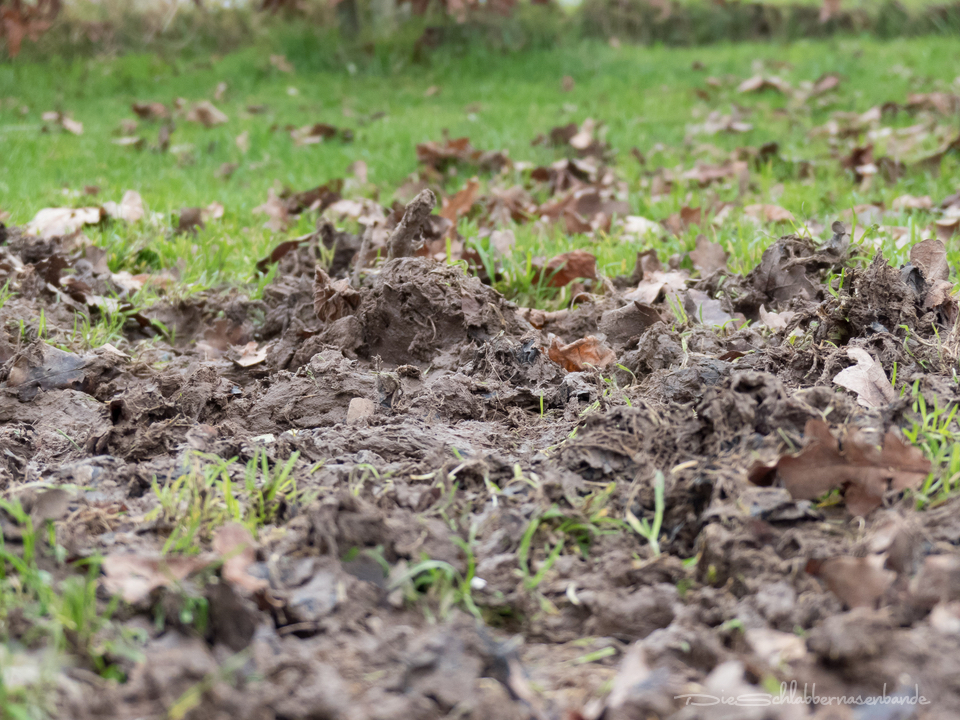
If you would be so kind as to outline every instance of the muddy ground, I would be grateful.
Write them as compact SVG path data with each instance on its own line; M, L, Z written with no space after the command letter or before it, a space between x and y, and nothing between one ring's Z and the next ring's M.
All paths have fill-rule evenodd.
M0 309L0 486L38 525L53 522L62 557L45 548L36 561L57 582L83 571L77 561L103 556L97 593L101 612L114 592L125 599L91 641L67 633L71 656L48 679L58 718L407 719L438 718L951 718L960 715L960 499L946 498L919 512L914 494L930 465L899 433L911 425L914 383L930 406L957 403L955 310L934 240L906 268L852 261L842 232L824 246L791 235L773 243L747 277L722 270L677 282L644 253L633 276L588 282L573 309L552 313L522 310L458 267L405 254L355 274L351 262L363 240L324 228L280 259L277 275L257 302L236 291L169 299L126 319L122 340L87 352L68 345L77 314L97 316L122 289L99 255L75 235L41 240L9 227L0 254L0 279L15 293ZM255 494L243 490L249 463L279 473L290 460L297 493L282 494L258 520L231 524L221 481L230 477L247 508ZM12 607L0 614L0 630L26 664L49 642L30 612ZM2 519L7 549L22 555L26 524L7 512ZM659 552L634 528L657 523L657 484L664 490ZM861 367L852 392L833 382L839 373ZM105 641L134 635L137 653L123 653ZM877 698L918 695L921 704L889 704ZM102 665L111 665L125 681L102 679ZM193 490L164 502L164 487Z

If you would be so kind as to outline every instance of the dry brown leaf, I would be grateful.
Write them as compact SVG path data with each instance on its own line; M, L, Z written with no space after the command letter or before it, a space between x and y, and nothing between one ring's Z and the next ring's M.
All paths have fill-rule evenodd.
M424 93L424 97L432 97L440 94L441 90L440 86L433 85L428 87Z
M749 478L754 484L769 485L775 471L794 499L815 500L831 490L839 488L843 491L845 504L852 514L862 516L882 505L884 495L889 491L899 491L920 486L930 472L931 465L918 448L906 444L891 430L884 436L882 449L848 437L842 449L824 420L812 419L807 422L804 433L811 441L801 452L793 455L783 455L773 467L757 464L750 471Z
M919 269L925 281L931 285L939 281L945 281L949 279L950 270L948 264L946 247L940 239L929 239L920 242L911 247L910 254L910 262Z
M727 253L720 244L711 241L701 234L697 236L695 249L689 253L690 259L696 269L704 276L725 268L727 264Z
M210 564L210 559L199 556L189 557L125 554L111 554L104 558L101 569L104 574L103 585L108 592L119 595L127 603L134 604L146 599L156 589L166 587L176 587L190 575L202 569Z
M73 134L78 136L83 134L83 124L80 122L65 116L60 119L60 124L63 129Z
M142 220L145 215L145 211L142 198L138 192L131 190L127 190L124 194L119 204L111 201L105 202L102 207L108 217L132 223Z
M170 113L167 107L163 104L158 102L144 103L138 103L136 102L131 105L131 108L136 115L143 120L166 119L170 117Z
M272 66L278 70L285 73L294 73L294 67L287 59L284 55L270 54L269 61Z
M67 235L72 233L87 225L95 225L100 223L106 215L103 209L99 207L88 207L84 208L46 208L39 211L25 227L26 234L46 238Z
M223 559L222 578L235 587L251 593L265 589L270 584L266 580L249 575L247 570L256 560L255 542L249 530L241 524L236 522L231 522L220 528L216 533L212 542L213 551Z
M590 367L603 369L612 365L616 362L616 354L596 337L591 335L566 345L561 345L558 337L553 337L548 352L548 357L554 362L571 372L578 372Z
M691 319L703 325L712 326L723 326L737 318L723 310L721 302L717 299L711 298L705 292L690 288L686 293L684 300L684 310Z
M534 282L538 282L541 273L548 279L546 284L550 287L562 287L579 278L597 280L596 257L592 254L586 251L578 249L555 256L548 261L542 271L538 272Z
M290 219L286 204L276 195L275 191L271 188L268 192L268 198L266 202L254 208L251 213L258 214L264 214L268 216L268 221L264 223L264 227L275 232L282 232L287 229L290 223Z
M896 579L896 572L884 568L886 554L872 554L860 557L844 556L830 558L823 560L809 560L806 566L806 572L810 575L821 578L830 590L849 608L866 607L875 608L880 600Z
M892 205L892 209L896 211L911 210L931 210L933 205L930 195L917 197L907 194L894 198Z
M757 219L763 222L772 222L776 223L783 222L793 222L795 219L793 214L789 211L779 206L770 204L753 204L744 207L744 214Z
M835 74L829 73L821 76L813 85L812 92L815 96L823 94L838 87L841 81L839 76Z
M667 218L661 221L664 228L676 235L681 235L691 226L695 225L699 227L703 227L703 213L701 207L692 208L684 205L679 212L671 215Z
M768 312L762 304L759 309L759 314L761 322L769 328L775 331L786 330L792 320L796 315L794 311L774 312Z
M856 365L844 369L834 377L834 383L854 392L858 395L858 403L866 407L878 407L887 405L895 400L897 395L893 387L887 378L881 365L864 349L857 347L848 347L847 356L856 361Z
M195 104L186 115L186 120L192 122L197 122L202 124L207 128L226 123L230 119L223 112L218 109L209 101L202 101Z
M250 150L250 136L249 131L244 131L235 137L235 143L239 150L245 155Z
M480 185L477 179L473 178L466 183L462 189L452 196L446 197L442 199L442 208L438 214L455 224L460 216L467 214L473 206L477 199L479 193Z
M359 292L351 287L348 279L332 280L322 267L318 264L315 271L314 292L314 307L316 315L324 322L328 324L346 316L354 314L360 305L361 297Z
M765 90L771 89L786 95L792 94L792 88L790 84L778 77L774 76L765 77L759 75L747 79L741 82L736 92L743 93L761 92Z

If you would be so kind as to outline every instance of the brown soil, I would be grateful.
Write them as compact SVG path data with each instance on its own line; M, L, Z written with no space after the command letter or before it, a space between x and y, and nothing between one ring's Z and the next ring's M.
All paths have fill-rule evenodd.
M932 304L917 268L891 269L880 255L867 267L848 267L845 252L787 236L773 245L745 278L717 273L689 286L684 297L754 321L741 329L676 323L662 295L653 305L628 300L612 287L562 316L532 318L475 278L428 258L397 257L370 271L359 288L350 284L351 258L361 242L342 233L333 265L318 273L309 242L286 256L261 302L228 292L162 304L128 320L123 347L71 353L36 338L36 320L43 309L49 338L69 332L90 296L108 293L112 277L83 267L68 238L42 244L11 230L0 252L0 279L18 294L0 309L0 486L41 520L51 518L70 561L93 555L155 557L174 528L162 517L150 519L159 490L189 471L199 452L234 460L225 471L242 487L246 464L262 447L274 468L298 453L292 472L304 502L285 503L257 539L256 555L238 576L216 567L173 587L161 577L155 590L117 612L114 622L145 633L140 660L107 655L128 677L124 683L99 679L83 656L58 674L56 696L61 718L160 718L191 690L197 702L185 717L245 720L488 718L951 718L960 715L960 527L957 498L922 513L894 487L865 518L854 518L841 502L822 504L793 496L777 478L777 457L805 446L807 422L824 418L848 455L909 424L906 399L866 408L832 379L853 363L846 349L861 348L903 383L919 383L928 403L956 403L954 308ZM683 698L777 692L781 681L821 697L923 694L929 705L822 707L812 704L699 707ZM605 370L566 371L547 357L550 331L569 342L591 334L610 346L618 363ZM424 558L446 563L471 584L470 603L456 584L410 582L404 574ZM654 522L657 473L663 473L665 502L659 555L624 520ZM210 617L202 632L181 613L187 596L206 598ZM11 616L0 622L8 640L31 644L32 622ZM846 266L846 282L836 295L824 287L828 272ZM790 320L776 332L761 324L761 307ZM6 543L15 548L23 529L3 515ZM83 292L61 270L88 271ZM747 480L755 465L767 468L763 487ZM44 558L57 579L73 571ZM176 332L171 346L153 320Z

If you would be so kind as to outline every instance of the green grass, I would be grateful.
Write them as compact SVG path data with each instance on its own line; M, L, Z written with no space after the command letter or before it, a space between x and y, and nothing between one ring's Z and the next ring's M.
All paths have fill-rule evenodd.
M308 45L278 36L277 44L198 62L182 62L146 55L107 59L4 64L0 71L0 207L16 223L26 223L40 208L119 199L125 189L137 189L160 222L129 226L115 223L87 233L108 250L111 269L138 272L177 269L189 290L251 281L254 263L283 238L263 228L264 216L251 214L272 187L307 188L345 174L352 161L367 162L371 187L384 203L416 167L416 143L440 139L445 128L453 136L468 135L477 148L509 151L512 158L541 164L557 160L561 151L529 144L535 136L559 124L591 118L602 121L628 188L632 212L658 220L715 192L721 200L734 200L737 188L717 186L703 191L679 182L670 196L654 204L640 185L641 168L628 152L634 146L648 154L648 166L685 169L710 158L705 143L724 151L778 141L783 158L815 162L814 179L801 180L791 165L778 162L755 172L744 202L775 202L802 218L827 219L852 206L873 200L887 203L905 193L943 198L957 187L958 161L946 158L941 176L911 173L891 187L881 182L862 193L829 155L827 140L811 140L806 131L827 121L833 111L862 111L888 100L903 101L909 92L951 90L960 49L952 39L928 38L883 43L865 38L776 45L744 45L689 49L615 47L589 42L550 51L504 54L469 49L462 58L437 53L430 67L309 69L316 63ZM211 98L220 81L229 87L220 106L231 120L212 129L178 120L171 144L192 147L180 155L119 147L112 142L133 101ZM832 71L845 78L832 103L792 108L789 118L776 114L790 102L778 94L740 95L728 84L707 103L694 95L708 76L745 78L754 74L756 61L787 62L792 67L768 69L795 84ZM588 245L608 275L629 271L640 243L608 237L567 236L528 225L517 227L519 254L545 255ZM749 269L776 231L771 227L760 233L735 213L721 228L708 230L731 251L733 268ZM733 101L751 109L754 131L741 135L686 138L688 127L716 108L728 112ZM325 122L354 130L355 141L296 147L283 127ZM173 235L170 228L180 208L222 202L227 214L195 235ZM79 138L57 129L41 133L40 113L58 108L85 124ZM663 255L692 249L697 228L660 246ZM284 74L268 63L269 52L286 54L298 71ZM159 125L140 121L138 133L154 145ZM217 168L230 161L240 166L229 180L216 179ZM927 224L931 216L916 212L893 222ZM309 232L314 219L304 214L290 234ZM451 193L469 177L470 169L446 180ZM250 150L244 155L234 141L241 132L249 132ZM102 188L96 199L76 195L89 184ZM577 83L571 92L561 91L561 78L569 74ZM251 116L246 106L266 103L269 112ZM891 124L904 127L915 121L902 112ZM468 239L477 231L469 219L461 229ZM429 86L441 87L439 95L424 97ZM692 70L694 60L704 64L705 71Z

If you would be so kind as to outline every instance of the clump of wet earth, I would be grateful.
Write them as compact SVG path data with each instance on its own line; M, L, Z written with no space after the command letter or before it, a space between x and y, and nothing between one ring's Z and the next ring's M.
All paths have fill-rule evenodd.
M914 386L930 407L956 404L956 313L938 240L921 245L906 268L891 267L879 253L867 266L851 261L847 243L781 237L746 277L721 271L675 283L644 254L633 276L593 284L572 309L549 313L519 308L461 268L409 254L425 230L413 216L396 219L389 260L352 267L364 239L325 227L286 256L259 301L235 291L197 295L135 311L122 301L131 288L76 236L39 240L10 227L0 251L0 280L11 294L0 309L0 480L5 551L23 559L32 529L53 525L58 552L41 545L34 562L59 588L100 559L94 579L100 618L114 595L122 599L107 621L67 632L68 661L45 674L57 717L403 720L435 718L947 718L960 714L960 499L919 510L915 492L934 468L900 431L911 426ZM28 607L0 608L0 631L21 667L40 666L44 624ZM78 318L127 313L119 337L90 351L71 338ZM337 248L332 264L317 263L324 238Z

